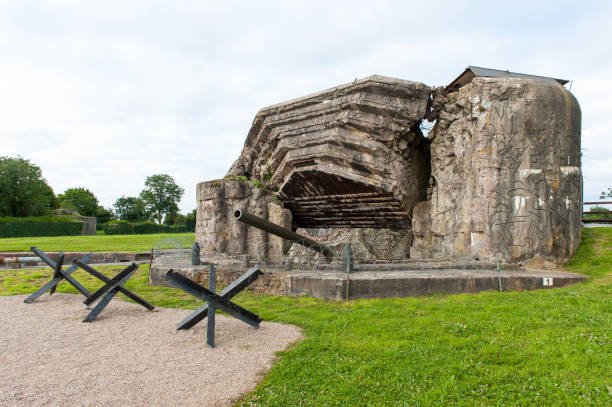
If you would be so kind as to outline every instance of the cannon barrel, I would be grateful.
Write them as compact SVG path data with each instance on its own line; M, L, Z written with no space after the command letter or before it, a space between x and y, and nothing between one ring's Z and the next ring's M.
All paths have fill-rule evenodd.
M262 218L253 215L239 209L233 211L233 218L237 220L287 240L289 240L318 251L322 253L327 257L332 257L332 249L326 246L307 238L292 231L279 226Z

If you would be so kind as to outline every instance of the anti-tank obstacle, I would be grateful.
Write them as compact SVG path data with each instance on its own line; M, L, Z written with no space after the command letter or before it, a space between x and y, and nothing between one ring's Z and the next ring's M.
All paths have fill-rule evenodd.
M71 265L68 269L64 270L63 269L64 254L60 252L57 262L51 259L51 258L35 246L31 247L31 251L51 267L54 270L53 279L23 301L26 303L31 303L47 291L49 291L51 295L55 293L58 284L63 280L67 281L86 297L90 296L89 291L69 274L73 273L79 266ZM90 252L79 261L83 264L88 263L92 256Z
M256 280L263 274L257 265L242 275L219 294L215 294L216 286L216 268L211 264L209 270L209 290L194 281L170 269L167 273L165 278L173 285L194 296L207 302L204 306L200 307L178 324L177 330L188 329L207 317L207 345L214 348L215 322L215 313L217 308L255 328L259 328L259 324L262 320L259 316L243 308L229 300Z

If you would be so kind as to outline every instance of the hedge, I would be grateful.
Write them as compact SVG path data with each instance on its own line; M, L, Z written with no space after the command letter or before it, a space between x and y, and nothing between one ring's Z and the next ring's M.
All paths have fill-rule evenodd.
M125 221L112 221L105 224L104 229L105 234L110 235L137 234L171 233L182 233L187 231L186 225L175 225L171 226L158 224L151 222L132 223Z
M27 237L50 236L64 236L81 235L83 228L83 222L73 218L51 217L25 217L21 218L9 217L2 217L0 220L0 237Z
M191 220L189 220L187 221L185 226L186 226L187 231L192 232L196 231L195 230L195 219Z

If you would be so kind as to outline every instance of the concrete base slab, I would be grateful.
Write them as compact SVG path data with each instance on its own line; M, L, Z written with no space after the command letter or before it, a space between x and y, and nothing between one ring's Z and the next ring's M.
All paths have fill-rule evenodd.
M195 265L191 265L184 259L174 259L174 261L169 261L162 256L155 259L150 269L149 276L149 283L156 286L174 287L165 278L167 273L170 269L206 287L209 285L209 264ZM284 295L284 278L287 273L282 267L278 266L264 265L259 265L264 273L259 279L249 286L248 290L264 293L271 295ZM217 258L210 262L216 266L216 279L218 288L224 287L230 284L248 270L248 268L254 266L254 264L248 265L240 262L236 262L229 259Z
M269 295L311 296L317 298L339 300L366 298L410 297L444 293L474 293L491 290L500 290L500 282L503 291L530 290L544 288L558 287L585 281L588 277L579 274L555 270L521 270L519 265L504 265L502 271L498 272L494 264L468 263L463 264L431 259L393 263L385 262L377 263L359 264L359 271L348 274L340 272L341 264L319 264L320 269L314 270L289 271L283 265L258 264L265 274L249 288ZM178 256L166 255L155 258L149 273L149 282L154 285L170 286L164 278L169 268L203 285L208 286L209 263L214 264L217 269L217 282L222 286L229 284L252 266L246 259L212 255L200 257L204 264L195 266L190 264L190 257L185 255Z
M472 270L448 269L431 271L420 270L377 272L358 272L349 274L329 272L296 273L285 276L285 295L299 296L306 295L318 298L338 300L365 298L408 297L444 293L476 293L482 291L499 290L501 285L503 291L528 290L558 287L586 281L587 277L581 274L559 271L501 271L501 276L497 270Z
M92 256L88 264L109 264L107 265L135 262L141 264L149 262L153 252L92 252ZM11 268L38 267L36 266L48 267L45 262L19 262L1 266L4 268ZM64 252L64 265L70 265L73 259L79 259L91 252L78 251L80 252ZM26 258L36 256L31 252L0 252L0 256L7 257ZM60 252L51 252L45 251L45 254L55 261L57 261Z

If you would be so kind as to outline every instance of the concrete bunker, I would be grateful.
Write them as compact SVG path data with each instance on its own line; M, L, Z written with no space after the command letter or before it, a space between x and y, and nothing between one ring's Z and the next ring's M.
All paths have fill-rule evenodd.
M557 263L568 259L577 248L580 234L581 190L580 150L580 109L576 100L562 85L568 81L475 67L469 67L447 87L430 87L420 83L376 75L260 110L254 120L242 152L223 179L198 184L197 240L205 253L235 255L274 262L297 256L286 241L235 223L230 216L234 209L241 209L298 232L340 246L348 242L357 245L357 254L379 260L416 259L465 259L494 262L517 263L540 259ZM423 125L431 124L426 136L421 129ZM395 253L383 250L393 245Z

